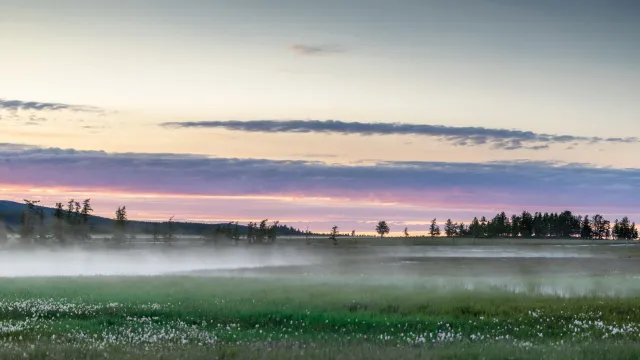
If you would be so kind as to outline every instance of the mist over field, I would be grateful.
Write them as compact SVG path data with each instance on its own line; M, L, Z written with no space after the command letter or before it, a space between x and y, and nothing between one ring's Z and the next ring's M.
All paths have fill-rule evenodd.
M124 248L104 248L93 246L80 246L61 248L31 248L27 249L7 247L0 249L0 278L112 276L116 277L165 276L224 278L251 278L273 281L284 279L294 283L351 284L355 286L376 285L410 289L423 287L439 291L476 290L555 295L565 297L592 295L609 296L627 296L640 295L640 269L635 258L626 255L633 254L633 245L618 244L602 245L577 244L573 245L554 244L538 245L493 245L486 241L476 245L447 245L436 242L426 246L346 246L339 248L323 245L308 246L283 243L269 246L205 246L189 244L171 246L140 244Z
M244 269L319 263L319 257L310 252L304 252L293 249L272 249L268 248L254 249L222 248L215 249L207 248L165 249L144 248L122 249L89 249L77 247L60 249L0 250L0 276L9 277L76 276L108 275L135 276L167 275L199 270Z

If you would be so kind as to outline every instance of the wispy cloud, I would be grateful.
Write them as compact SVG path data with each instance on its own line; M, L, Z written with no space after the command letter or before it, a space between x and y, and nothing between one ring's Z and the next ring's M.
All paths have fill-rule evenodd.
M76 105L60 103L42 102L15 100L9 100L0 98L0 110L19 111L62 111L85 112L101 113L105 111L98 107L83 105Z
M78 122L83 123L89 119L94 125L98 119L118 112L94 106L59 103L15 100L9 100L0 98L0 121L6 121L27 126L37 126L42 125L48 122L54 122L58 125L66 127L77 127Z
M335 45L313 45L297 44L293 44L290 48L293 52L300 55L309 56L316 56L336 54L343 53L347 51L343 48Z
M417 162L380 162L369 165L331 165L321 162L254 159L215 158L199 155L183 154L108 153L100 151L81 151L70 149L44 148L12 144L0 144L0 184L17 184L21 186L48 187L61 186L78 189L107 189L137 193L145 193L198 195L322 197L426 206L436 203L451 206L493 206L499 207L560 206L571 208L579 206L634 208L640 201L640 169L597 168L582 164L566 164L528 161L473 163Z
M567 135L543 134L530 131L476 127L456 127L437 125L394 123L373 123L345 122L337 120L260 120L240 121L226 120L224 121L175 122L162 123L162 126L177 128L220 128L237 131L275 133L303 133L372 135L412 135L436 137L441 140L450 142L457 146L471 146L490 145L493 149L508 150L517 150L521 149L538 150L547 149L551 145L569 143L640 143L638 137L618 138L590 137Z

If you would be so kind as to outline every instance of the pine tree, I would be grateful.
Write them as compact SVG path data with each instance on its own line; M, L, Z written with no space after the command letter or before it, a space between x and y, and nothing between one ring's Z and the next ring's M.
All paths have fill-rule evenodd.
M482 216L480 220L480 236L483 237L487 237L488 233L488 222L485 216Z
M440 235L440 231L439 227L436 222L437 220L434 218L431 223L429 233L431 237L439 236Z
M128 220L127 215L126 206L121 206L116 211L115 221L114 225L115 225L113 240L117 242L121 243L127 240L127 228L126 230Z
M457 236L462 237L467 235L467 231L466 227L464 223L460 223L457 228Z
M55 240L64 245L67 241L67 237L65 233L66 227L66 222L64 209L62 202L57 202L55 208L53 215L53 221L52 225L53 229L53 236Z
M91 239L90 230L89 219L90 221L90 215L93 211L90 203L91 199L85 199L82 204L81 209L79 203L76 203L76 216L80 216L79 220L80 224L78 224L79 228L78 235L80 240L87 241Z
M451 237L455 235L456 228L451 219L447 219L444 229L445 229L445 233L446 237Z
M580 238L584 239L592 239L593 235L592 229L592 225L588 215L586 215L583 219L581 226Z

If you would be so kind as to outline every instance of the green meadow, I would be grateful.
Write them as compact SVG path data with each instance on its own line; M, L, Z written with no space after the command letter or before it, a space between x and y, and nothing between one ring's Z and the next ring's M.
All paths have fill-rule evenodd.
M295 276L101 276L6 278L0 281L0 358L56 359L304 359L471 359L528 359L551 358L563 359L638 358L640 334L640 298L633 296L602 296L595 294L568 296L541 293L531 289L527 292L514 292L508 288L489 285L472 289L450 287L446 289L427 280L404 283L370 283L327 277L310 280ZM622 287L637 288L639 280L626 276L606 278Z

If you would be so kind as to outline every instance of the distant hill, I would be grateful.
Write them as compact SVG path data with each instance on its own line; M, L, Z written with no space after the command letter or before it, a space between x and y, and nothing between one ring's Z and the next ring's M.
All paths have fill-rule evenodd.
M26 204L12 201L0 200L0 222L4 223L10 232L17 230L20 224L21 213L27 208ZM227 226L229 223L211 224L192 222L174 222L174 228L177 233L185 235L200 235L207 232L213 231L219 226ZM89 224L95 233L111 233L114 227L115 220L94 215L90 216ZM129 231L141 234L149 234L153 233L153 227L157 222L130 220L128 223ZM282 236L297 235L303 235L304 232L285 225L278 225L278 234ZM55 210L52 208L43 206L45 217L50 220ZM240 234L247 232L247 225L239 225Z

